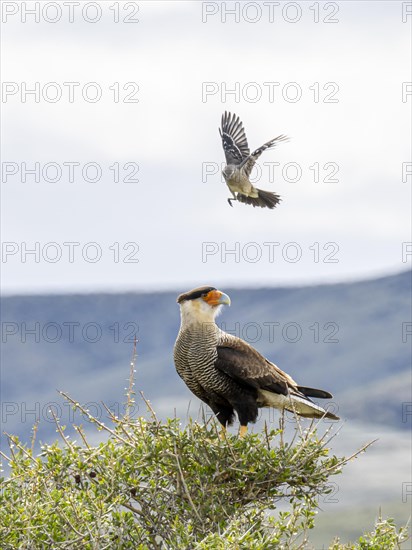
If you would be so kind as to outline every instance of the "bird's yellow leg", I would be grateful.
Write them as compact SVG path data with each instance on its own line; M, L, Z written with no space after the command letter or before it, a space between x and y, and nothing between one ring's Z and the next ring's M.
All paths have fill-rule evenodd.
M222 440L222 441L226 439L226 427L224 426L222 426L219 435L220 440Z
M247 426L240 426L239 435L239 437L243 438L247 433Z

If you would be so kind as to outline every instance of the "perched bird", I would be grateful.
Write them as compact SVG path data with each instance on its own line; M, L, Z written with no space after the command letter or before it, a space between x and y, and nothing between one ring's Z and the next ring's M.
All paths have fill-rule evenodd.
M215 319L222 305L230 305L230 297L211 286L204 286L181 294L177 299L181 313L181 324L174 348L174 359L177 372L191 391L211 408L224 429L233 422L236 411L240 422L240 436L246 433L248 423L257 421L259 407L269 407L291 411L303 417L340 419L311 401L311 397L325 399L333 397L329 392L298 385L293 379L242 339L222 331L215 323Z
M254 187L249 179L253 167L256 161L263 151L275 147L279 142L288 140L287 136L281 135L269 141L257 149L251 155L249 148L243 125L239 118L234 114L226 112L222 115L221 127L219 130L221 137L226 159L226 165L222 172L227 185L234 197L227 200L232 207L232 201L237 200L243 203L250 204L254 207L266 207L273 209L281 201L280 196L272 192L262 190Z

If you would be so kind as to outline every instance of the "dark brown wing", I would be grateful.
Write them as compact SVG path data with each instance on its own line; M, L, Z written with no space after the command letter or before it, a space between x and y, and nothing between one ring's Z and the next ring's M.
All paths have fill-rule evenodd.
M217 347L217 358L215 363L215 367L235 380L241 385L285 395L290 394L303 397L310 401L310 397L325 399L332 398L332 395L327 391L297 385L293 378L279 368L264 357L255 349L246 342L234 336L224 333Z
M243 125L239 118L234 114L226 112L222 115L221 128L219 131L221 136L227 164L232 164L239 165L244 159L248 157L250 153Z
M216 368L220 370L238 382L239 384L256 388L263 389L286 395L292 390L296 390L297 386L291 377L282 371L275 365L262 356L258 351L244 341L236 337L226 334L217 347L217 358L215 364Z

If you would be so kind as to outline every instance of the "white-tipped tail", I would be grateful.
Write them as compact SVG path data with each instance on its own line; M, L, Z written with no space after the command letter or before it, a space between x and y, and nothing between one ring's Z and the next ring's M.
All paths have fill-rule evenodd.
M265 390L259 390L260 401L263 406L272 407L282 410L284 409L295 413L303 417L312 418L321 418L323 417L335 420L339 420L339 417L317 405L310 400L293 394L285 395L275 393Z

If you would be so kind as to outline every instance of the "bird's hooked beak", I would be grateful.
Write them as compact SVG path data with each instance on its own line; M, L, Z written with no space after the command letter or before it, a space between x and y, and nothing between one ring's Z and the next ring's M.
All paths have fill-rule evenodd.
M203 295L203 300L209 305L214 307L220 305L226 305L230 306L231 302L229 296L222 292L218 290L213 290L209 292L204 296Z

